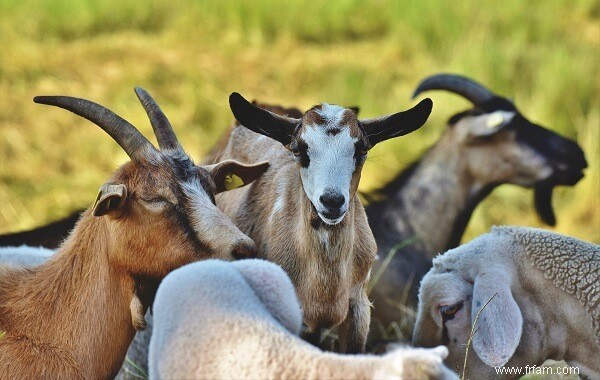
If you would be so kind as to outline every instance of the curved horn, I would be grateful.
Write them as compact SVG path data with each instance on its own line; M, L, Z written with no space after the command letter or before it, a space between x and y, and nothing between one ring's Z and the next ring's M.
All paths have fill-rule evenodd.
M425 91L430 90L446 90L463 96L477 106L491 99L495 96L491 91L482 85L466 77L452 74L439 74L428 77L422 81L420 83L413 94L413 98Z
M98 104L88 100L66 96L37 96L33 99L35 103L50 105L62 108L70 111L94 123L100 127L106 132L122 147L129 157L133 159L143 155L143 147L149 147L155 149L150 142L131 124L110 110Z
M179 143L172 127L166 116L155 101L146 90L136 86L135 92L149 118L156 137L160 148L163 149L180 149L181 147Z

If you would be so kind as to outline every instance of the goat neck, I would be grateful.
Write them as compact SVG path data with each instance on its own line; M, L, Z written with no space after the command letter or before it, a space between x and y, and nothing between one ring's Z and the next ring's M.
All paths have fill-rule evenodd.
M453 140L452 131L447 131L436 145L429 150L414 167L398 188L389 190L390 196L375 207L382 211L381 222L385 228L373 228L376 239L380 243L380 235L394 236L395 240L390 246L415 235L431 260L438 253L447 250L451 245L458 244L473 210L476 205L490 193L494 186L477 182L469 175L465 161Z
M52 356L62 357L63 368L54 368L53 373L69 377L96 378L107 378L114 375L113 370L118 367L135 333L132 325L129 305L134 293L134 282L128 274L109 261L111 246L107 244L109 232L105 218L93 218L88 212L81 218L76 230L48 262L38 267L10 272L4 269L8 276L0 276L0 330L10 329L12 338L28 340L32 348ZM29 366L45 365L39 360L19 360ZM81 232L86 234L90 239L77 239ZM76 368L85 368L88 373L78 373ZM21 355L33 355L36 350L32 350ZM30 305L36 305L36 313L32 312ZM34 373L43 373L45 369L41 368ZM93 361L87 361L90 356L98 359ZM1 316L11 316L6 320ZM30 368L23 373L31 373Z

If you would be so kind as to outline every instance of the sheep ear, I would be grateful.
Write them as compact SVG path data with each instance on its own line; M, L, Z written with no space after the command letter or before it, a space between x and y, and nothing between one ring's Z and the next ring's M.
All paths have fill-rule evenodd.
M468 136L473 139L484 138L496 134L507 126L516 114L515 112L505 111L496 111L491 113L487 113L483 115L475 116L469 124Z
M127 189L125 185L121 184L104 184L100 189L97 197L92 209L93 209L92 214L95 216L102 216L108 214L112 214L123 210L127 196Z
M408 134L420 128L427 120L432 110L433 102L427 97L414 107L405 111L396 113L391 115L373 119L362 120L361 123L367 134L368 139L371 146L388 139Z
M267 110L258 107L249 102L238 93L232 93L229 98L230 107L233 114L237 121L243 126L255 132L274 139L280 142L284 145L288 145L291 141L292 136L296 127L300 123L300 119L296 119L278 115Z
M270 164L266 161L254 164L246 164L233 160L228 160L212 165L202 167L210 172L216 185L217 189L216 193L230 190L247 185L259 177L269 168Z
M488 365L494 367L501 367L512 357L519 343L522 332L523 319L520 309L511 293L509 276L501 274L502 272L496 270L496 272L487 271L478 275L474 282L471 317L473 324L479 310L485 306L485 309L481 312L477 321L476 331L472 341L474 349L481 360Z

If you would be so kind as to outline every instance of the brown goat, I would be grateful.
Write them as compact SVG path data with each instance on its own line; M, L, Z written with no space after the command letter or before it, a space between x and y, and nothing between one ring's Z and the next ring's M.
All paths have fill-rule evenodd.
M157 150L134 126L102 106L82 99L66 97L35 97L36 102L65 108L97 124L117 141L132 160L123 165L101 189L95 204L81 216L74 230L53 256L40 266L26 268L0 267L0 330L6 333L0 341L0 372L4 378L106 378L114 376L120 367L135 331L132 321L138 325L145 309L136 298L140 283L157 282L172 270L185 264L207 257L231 259L235 256L253 256L255 252L254 242L236 228L214 204L214 195L231 187L226 183L232 175L238 176L245 185L268 169L268 163L247 166L231 160L207 167L196 166L182 149L167 119L151 97L142 89L135 90L150 119L161 150Z
M431 111L431 100L423 101L413 109L378 119L359 121L352 110L327 104L317 106L304 113L301 119L281 116L250 104L238 94L232 94L230 101L232 112L242 126L234 128L222 156L241 160L268 159L273 167L250 187L218 196L217 204L239 227L256 241L259 256L282 266L290 276L296 288L303 310L306 331L315 337L321 329L339 325L341 349L347 352L359 352L364 350L370 317L370 304L365 292L371 266L376 254L376 246L359 199L355 196L367 151L378 142L415 131L424 123Z

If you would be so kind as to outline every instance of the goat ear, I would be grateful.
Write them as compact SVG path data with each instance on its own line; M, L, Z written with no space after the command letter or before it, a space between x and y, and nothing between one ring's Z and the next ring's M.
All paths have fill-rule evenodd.
M216 164L203 167L210 172L217 187L217 193L230 190L244 186L250 183L259 177L269 168L270 164L266 161L254 164L245 164L232 160L227 160Z
M483 362L492 367L501 367L512 357L519 343L522 332L523 318L519 307L511 294L509 277L495 267L495 271L487 271L479 274L474 281L471 315L471 320L474 324L477 313L485 306L484 310L480 314L475 327L477 332L473 337L473 346L476 353Z
M101 216L122 210L127 197L127 189L125 185L121 184L104 184L100 189L97 197L92 209L93 209L92 214L95 216Z
M363 120L361 123L366 131L369 142L371 146L388 139L408 134L420 128L427 121L432 109L433 103L430 98L425 98L421 102L411 109L393 114L388 116L372 119Z
M469 125L468 137L472 139L479 139L494 135L507 126L516 114L515 112L507 111L497 111L473 117Z
M238 93L232 93L229 98L230 107L233 114L237 121L243 126L255 132L274 139L280 142L284 145L289 145L296 126L300 123L300 119L296 119L279 115L258 107L250 103Z
M346 108L351 110L356 114L354 115L358 115L360 110L360 107L358 106L351 106Z

